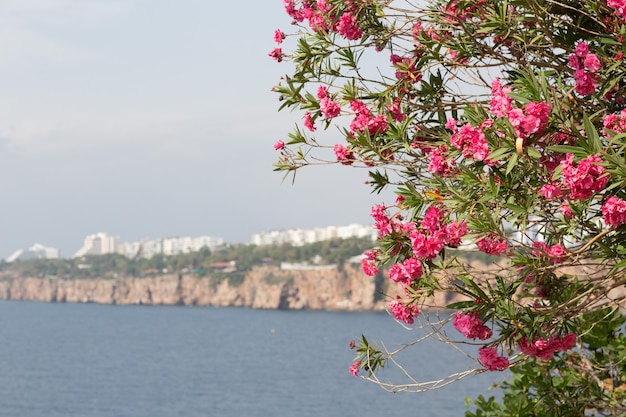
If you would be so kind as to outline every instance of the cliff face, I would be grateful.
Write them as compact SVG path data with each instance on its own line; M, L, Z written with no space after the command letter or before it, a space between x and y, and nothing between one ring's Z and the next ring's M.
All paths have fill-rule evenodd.
M383 310L387 303L375 278L367 276L356 265L346 265L342 272L336 269L302 270L285 270L272 266L256 267L246 275L241 285L231 285L227 279L217 280L210 277L200 278L187 275L168 275L140 278L90 279L65 280L61 279L16 277L0 281L0 299L49 302L119 304L230 306L270 309L357 310Z

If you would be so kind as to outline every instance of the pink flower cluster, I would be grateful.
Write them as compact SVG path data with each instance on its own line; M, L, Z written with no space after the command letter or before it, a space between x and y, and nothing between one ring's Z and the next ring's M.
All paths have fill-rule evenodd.
M543 242L537 241L533 243L532 252L533 256L540 257L546 256L552 263L562 263L565 259L568 253L560 244L549 245Z
M551 200L555 199L563 195L563 191L555 184L553 183L549 183L551 184L544 184L540 190L541 195L545 198Z
M357 360L350 366L349 371L355 377L359 375L360 365L361 367L361 361L359 360Z
M386 212L386 207L383 205L376 205L372 207L370 215L374 218L375 223L375 227L378 231L378 236L381 237L387 236L389 234L393 231L393 227L391 219L388 216Z
M377 255L377 251L373 250L369 250L364 253L364 257L361 261L363 271L366 275L371 276L378 274L379 270L377 266L378 262Z
M487 236L476 242L476 244L479 250L489 255L498 255L505 252L509 248L506 239L496 234L492 233Z
M396 68L395 75L398 80L408 82L414 84L422 80L422 73L416 69L415 62L415 58L407 57L402 57L393 53L390 57L391 64Z
M310 112L306 112L304 117L304 121L303 123L304 125L309 131L314 132L316 129L314 125L314 122L312 114Z
M499 356L496 349L492 347L483 347L479 349L479 360L483 365L487 369L491 371L502 371L506 369L510 366L509 360L505 357Z
M616 133L626 133L626 108L619 113L613 113L608 115L604 117L603 124L605 129L610 130Z
M302 22L308 20L310 28L316 32L323 32L334 31L350 40L357 40L363 37L363 33L358 24L357 8L358 4L350 4L350 2L346 2L347 8L344 12L337 11L327 0L301 0L301 8L297 8L295 0L283 0L284 6L287 13L290 16L297 22Z
M505 117L512 108L512 98L507 95L511 92L511 87L502 87L499 77L492 82L492 98L490 104L490 109L491 113L497 117Z
M271 58L278 62L282 62L282 61L285 56L281 48L275 48L267 55L271 57Z
M423 268L420 260L415 258L408 258L402 263L395 264L390 268L389 277L392 281L399 283L406 287L411 285L416 280L420 279L423 274Z
M417 317L419 314L419 308L415 305L406 305L400 302L399 299L391 301L389 305L391 312L396 319L404 322L408 324L414 324L414 317Z
M601 207L602 215L604 220L607 224L616 228L626 223L626 201L620 198L611 195Z
M275 150L281 150L285 148L285 144L283 140L277 140L279 141L275 142L274 147Z
M507 95L511 92L511 88L502 86L499 77L492 82L492 98L490 104L490 110L493 115L497 117L507 117L510 121L514 128L518 137L526 138L534 134L541 134L548 124L551 109L548 103L544 102L529 102L522 109L518 108L513 108L512 102L512 98Z
M453 133L450 140L451 145L460 150L465 158L472 158L478 161L484 161L490 154L487 142L486 142L484 132L479 128L475 127L468 123L462 126L460 129L456 127L456 121L453 125L449 120L445 127L451 126Z
M399 122L403 121L406 117L404 113L402 111L400 107L400 100L396 98L393 103L387 106L387 109L391 115L393 120L397 122Z
M626 20L626 0L607 0L606 4L610 7L616 10L623 20Z
M589 53L589 48L586 42L582 41L577 43L574 53L569 56L568 59L569 66L574 69L575 89L576 92L581 95L586 96L594 93L597 87L597 79L598 77L596 73L601 67L599 59L595 54Z
M372 136L385 132L388 128L388 121L386 116L382 115L373 116L368 107L361 101L357 100L353 100L350 104L351 109L355 112L355 117L350 125L351 131L362 133L368 132Z
M409 235L411 242L414 255L418 258L425 259L432 259L436 257L446 245L456 247L460 245L462 237L467 233L467 226L465 221L456 221L452 223L445 224L443 220L443 212L436 207L432 206L427 212L425 216L426 221L422 221L422 229L413 228Z
M437 148L430 150L429 155L429 164L427 170L437 175L443 176L451 174L455 166L455 160L447 157L448 148L446 145L442 145Z
M465 314L461 314L460 312L456 312L453 324L456 329L467 338L484 340L489 339L492 335L492 330L484 324L476 311Z
M337 161L344 165L351 165L355 160L354 153L345 146L341 144L335 144L333 150L335 154Z
M320 100L320 110L323 116L329 119L336 117L340 114L341 108L330 96L326 87L321 85L318 89L317 96Z
M550 360L553 356L555 352L564 351L571 349L575 346L577 338L575 334L569 333L562 337L549 337L548 340L538 337L529 342L525 336L519 340L519 348L521 352L527 355L537 357L543 360Z
M465 3L460 7L459 2L455 0L442 7L442 12L446 15L448 15L447 18L453 21L466 21L477 14L478 11L484 10L480 7L486 0L478 0L472 3L476 3L467 5Z
M350 40L357 40L363 37L363 31L359 28L357 18L349 12L344 12L341 16L335 26L335 30L341 35Z
M281 44L286 37L285 33L280 30L281 29L276 29L274 33L274 40L277 44Z
M600 157L596 155L592 155L582 160L575 167L573 154L567 154L565 160L561 161L562 168L563 182L570 190L570 199L579 200L585 200L590 198L594 192L599 192L604 189L609 179L605 169L601 164L603 162Z
M507 116L514 128L518 137L526 138L534 134L541 134L547 125L549 120L550 110L549 104L545 102L530 102L522 109L516 108L512 109L508 112Z

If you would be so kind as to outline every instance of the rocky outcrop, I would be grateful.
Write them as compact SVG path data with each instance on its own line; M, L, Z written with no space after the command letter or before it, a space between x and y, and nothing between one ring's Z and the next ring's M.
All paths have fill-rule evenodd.
M399 289L386 287L390 281L367 276L355 265L348 264L343 269L331 268L300 270L295 269L287 270L274 266L262 266L253 268L239 285L233 285L225 278L206 277L200 278L190 275L163 275L139 278L123 277L111 279L70 279L18 277L4 277L0 282L0 299L51 302L118 304L228 306L275 309L350 310L383 310L388 303L382 292L397 294ZM435 303L445 305L449 300L442 299Z

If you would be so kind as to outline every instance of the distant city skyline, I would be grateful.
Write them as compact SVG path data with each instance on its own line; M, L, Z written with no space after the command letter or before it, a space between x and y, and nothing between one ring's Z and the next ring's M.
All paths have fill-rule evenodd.
M349 225L341 226L333 225L308 229L302 228L279 229L252 234L247 242L229 242L220 237L207 235L191 237L187 236L177 236L150 238L146 238L135 241L121 241L120 237L111 235L105 232L100 232L88 235L84 238L82 246L72 254L64 254L57 248L45 245L38 242L27 248L19 248L12 252L10 256L0 258L8 262L38 258L56 259L61 258L77 258L87 255L96 255L114 253L119 253L131 258L137 256L149 258L157 254L172 255L200 250L203 246L213 250L224 244L234 244L239 243L260 245L279 244L289 243L297 246L335 238L368 237L374 240L376 232L372 226L353 223Z

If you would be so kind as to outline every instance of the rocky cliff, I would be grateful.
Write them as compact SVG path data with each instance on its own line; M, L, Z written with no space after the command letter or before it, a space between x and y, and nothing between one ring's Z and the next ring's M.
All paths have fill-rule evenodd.
M366 276L358 266L348 264L343 269L333 268L285 270L275 266L256 267L247 274L240 285L232 285L229 280L212 277L199 278L191 275L163 275L139 278L126 277L110 279L73 279L17 277L5 277L0 283L0 299L48 302L167 305L228 306L273 309L350 310L383 310L389 300L382 293L399 294L399 288L388 288L389 280ZM433 304L442 306L451 301L444 297Z

